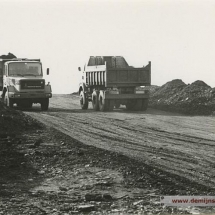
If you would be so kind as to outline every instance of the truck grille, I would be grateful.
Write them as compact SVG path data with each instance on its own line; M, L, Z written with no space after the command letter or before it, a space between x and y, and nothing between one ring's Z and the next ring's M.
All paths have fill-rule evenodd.
M44 89L45 84L45 80L21 80L21 89Z

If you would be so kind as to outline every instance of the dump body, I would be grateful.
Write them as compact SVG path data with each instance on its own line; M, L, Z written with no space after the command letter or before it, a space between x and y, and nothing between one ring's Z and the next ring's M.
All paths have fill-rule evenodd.
M150 71L149 69L139 68L126 68L124 69L110 69L106 70L106 78L107 82L106 83L106 87L129 87L127 86L133 87L146 85L150 85Z
M99 63L105 63L102 65L92 65L93 63L93 59L89 60L88 66L86 67L84 72L86 73L85 75L86 79L85 81L87 85L92 86L117 87L129 87L146 86L150 85L151 81L151 65L150 61L149 63L146 67L138 68L134 68L130 66L129 67L127 63L121 64L111 64L104 60L110 58L115 59L112 57L106 57L103 61L101 60L100 59ZM116 57L116 62L123 62L122 57L118 57L118 60Z
M139 101L147 100L149 96L148 92L143 90L137 93L137 88L141 86L149 86L151 83L151 61L147 66L139 68L135 68L128 65L128 64L123 57L104 56L100 57L90 57L88 64L84 68L82 76L82 82L80 83L79 92L83 91L86 95L87 100L93 102L93 92L96 91L94 94L101 94L100 91L102 91L102 98L105 100L111 100L112 103L117 104L121 104L126 105L131 102L136 103Z
M1 95L2 99L8 106L13 107L14 103L21 107L31 107L33 103L40 103L43 110L47 110L48 108L49 100L52 96L51 89L50 85L45 84L45 80L43 77L42 64L39 59L22 59L14 58L12 59L0 59L0 87Z

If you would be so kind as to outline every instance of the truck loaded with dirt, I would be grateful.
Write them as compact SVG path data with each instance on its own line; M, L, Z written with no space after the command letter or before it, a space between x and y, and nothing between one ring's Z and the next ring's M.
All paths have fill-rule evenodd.
M41 110L48 110L49 104L49 100L52 96L51 86L45 83L45 79L43 77L42 62L38 59L16 58L17 57L10 53L8 55L4 55L0 56L0 92L2 99L7 106L12 107L15 103L19 107L31 108L33 103L41 103ZM49 69L47 69L47 74L49 73Z
M121 105L126 105L127 110L146 110L148 106L148 101L149 95L147 90L136 91L141 86L150 86L151 82L151 61L147 66L139 68L135 68L129 65L124 58L120 56L116 57L110 56L97 56L95 57L91 56L87 64L82 71L82 80L79 87L80 102L82 109L88 109L89 102L92 102L93 109L97 111L111 111L114 107L118 108ZM79 66L79 72L81 69Z

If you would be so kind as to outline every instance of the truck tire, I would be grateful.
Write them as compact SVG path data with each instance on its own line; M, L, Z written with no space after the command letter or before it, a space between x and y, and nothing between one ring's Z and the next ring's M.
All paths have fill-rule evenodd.
M143 99L142 102L142 110L145 111L147 110L148 106L148 97L147 99Z
M43 101L41 103L41 110L43 111L47 111L49 106L49 98L45 98L47 99L43 99Z
M13 101L10 97L9 99L9 92L7 91L4 96L4 102L6 105L7 106L11 108L13 108Z
M94 91L92 94L92 105L94 110L97 111L99 110L99 92L98 91Z
M100 91L99 96L99 110L105 112L103 111L107 111L109 107L108 108L109 104L108 106L108 102L105 98L104 100L104 92L102 91Z
M84 92L82 90L80 93L80 102L81 108L86 110L87 108L88 110L88 99Z

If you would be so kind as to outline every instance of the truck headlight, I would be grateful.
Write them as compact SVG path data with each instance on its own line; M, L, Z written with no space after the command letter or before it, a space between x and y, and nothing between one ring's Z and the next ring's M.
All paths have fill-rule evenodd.
M15 85L20 85L20 80L15 79Z

